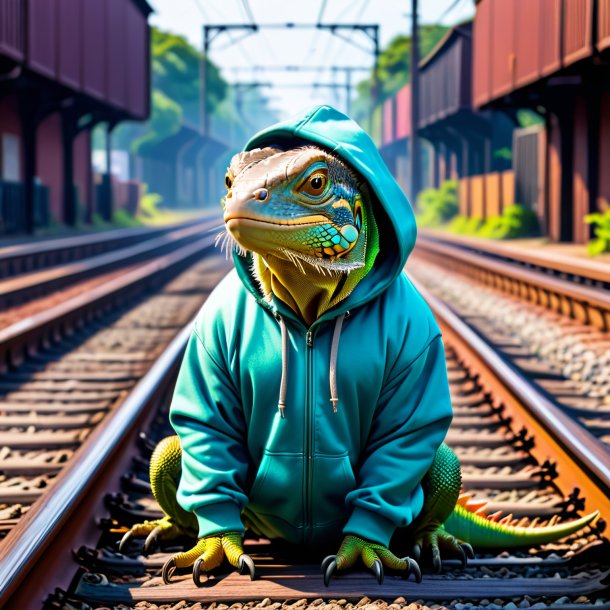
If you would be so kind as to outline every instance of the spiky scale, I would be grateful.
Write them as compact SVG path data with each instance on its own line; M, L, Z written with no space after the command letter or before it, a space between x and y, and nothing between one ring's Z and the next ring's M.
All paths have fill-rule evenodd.
M477 548L510 548L543 544L565 537L592 523L600 515L598 511L576 520L559 524L554 523L543 527L523 527L507 526L472 513L458 504L444 524L445 529L460 539L468 542Z

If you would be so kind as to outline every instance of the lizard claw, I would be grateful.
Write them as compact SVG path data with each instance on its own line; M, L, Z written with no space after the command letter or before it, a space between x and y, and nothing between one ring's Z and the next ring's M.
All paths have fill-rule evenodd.
M254 562L250 556L246 554L242 554L238 560L238 570L241 575L248 573L251 580L255 580L256 575L255 566Z
M198 558L195 562L193 567L193 571L192 575L194 583L198 587L204 586L201 578L201 569L204 562L202 558Z
M147 555L152 545L156 542L159 535L163 528L161 526L157 526L149 533L144 543L143 548L143 555Z
M458 556L459 554L459 559L461 563L461 568L463 569L466 567L468 559L467 558L465 549L460 545L457 550Z
M167 560L163 566L162 571L162 576L164 584L168 585L171 581L172 576L176 568L175 558L171 556L171 558Z
M473 548L469 543L463 542L459 544L464 551L469 559L473 559L475 558L475 554Z
M133 538L133 534L132 530L130 530L125 533L120 542L119 545L118 549L120 553L123 553L126 549L128 547L129 543Z
M408 563L408 567L405 571L403 577L404 579L408 579L411 574L415 575L415 580L417 583L421 583L422 579L421 569L416 561L408 557L401 558Z
M376 578L380 586L383 582L384 578L384 573L383 566L380 560L376 559L373 563L371 570Z
M328 555L322 562L321 567L323 573L325 586L328 587L332 576L337 569L337 565L336 556L332 555Z

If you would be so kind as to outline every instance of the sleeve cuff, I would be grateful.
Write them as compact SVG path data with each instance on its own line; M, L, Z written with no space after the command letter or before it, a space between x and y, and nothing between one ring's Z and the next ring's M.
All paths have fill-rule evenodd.
M354 507L352 514L343 530L344 535L350 534L358 536L387 547L396 528L395 524L378 513L373 512L359 507Z
M195 512L199 528L199 538L215 534L227 532L244 532L245 529L241 520L241 512L237 504L233 502L221 502L198 508Z

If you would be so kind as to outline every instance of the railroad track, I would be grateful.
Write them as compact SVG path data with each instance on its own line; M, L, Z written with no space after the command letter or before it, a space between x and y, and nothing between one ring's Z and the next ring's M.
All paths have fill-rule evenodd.
M111 418L107 418L81 449L82 459L63 471L54 486L55 493L23 520L22 532L12 531L1 550L6 558L0 569L0 600L10 608L39 608L44 598L47 608L201 608L203 603L219 610L258 607L303 609L308 606L334 610L352 607L397 610L411 602L457 608L538 608L598 610L610 604L605 588L609 578L607 541L603 540L601 523L561 542L527 553L478 554L464 572L454 560L445 561L443 575L425 573L421 585L388 576L381 588L369 574L358 572L332 580L330 589L324 589L318 563L321 555L308 558L308 564L294 565L294 557L264 541L247 540L247 549L255 558L261 578L253 582L233 572L214 574L203 588L196 588L189 575L175 577L177 582L165 586L160 577L161 565L178 548L167 546L147 558L141 555L141 542L133 544L126 556L117 553L117 542L131 524L160 514L151 496L147 478L148 458L155 443L169 432L167 413L169 395L189 330L185 328ZM447 349L447 360L455 417L447 439L462 460L465 488L475 500L489 499L486 511L512 513L514 520L534 517L542 524L592 509L599 509L606 520L610 516L608 464L602 457L599 463L579 455L578 432L549 417L542 422L526 382L515 381L511 367L482 349L473 332L435 298L426 294L442 327Z
M107 230L77 236L56 238L42 241L28 242L0 247L0 279L3 279L41 270L54 266L83 261L84 259L129 246L154 238L159 237L177 229L200 223L200 219L195 219L188 222L157 227L136 227Z
M0 363L4 372L0 376L0 540L16 527L36 502L41 503L60 473L107 415L118 408L129 392L167 345L197 311L205 298L208 278L218 278L219 269L226 271L228 263L217 255L210 257L218 227L212 226L203 231L199 222L188 230L197 230L197 238L166 254L161 255L81 294L67 299L25 320L0 330Z
M594 321L603 322L610 313L602 302L610 300L610 294L603 288L595 288L596 299L590 307L600 306L595 317L572 315L575 311L584 312L589 305L577 308L587 297L581 284L554 278L541 279L538 272L526 271L535 275L528 286L522 283L523 270L505 262L498 276L495 263L475 254L472 270L466 265L473 253L446 251L446 244L429 243L423 239L423 246L418 245L408 265L410 274L448 305L522 374L526 376L546 398L572 418L580 422L593 445L604 444L610 451L610 331ZM561 282L554 301L545 282ZM548 299L539 298L544 291ZM564 291L560 300L559 289Z
M579 261L574 258L539 252L520 251L515 248L481 239L470 239L424 231L418 237L416 251L418 256L442 266L447 270L469 277L480 283L520 298L605 332L610 331L610 265L594 261L585 260Z

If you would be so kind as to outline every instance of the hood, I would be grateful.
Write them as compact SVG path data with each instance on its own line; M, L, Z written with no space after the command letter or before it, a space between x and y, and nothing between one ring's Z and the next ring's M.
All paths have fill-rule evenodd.
M318 145L339 156L367 181L374 196L372 203L373 211L379 230L380 251L372 270L367 274L348 298L322 317L332 314L337 315L365 303L381 294L400 274L415 243L416 237L415 217L408 199L390 172L371 138L355 121L328 105L320 105L309 109L288 120L272 125L252 137L245 147L245 151L272 145L285 148L306 143ZM258 296L258 288L250 270L252 257L233 254L239 276L251 292Z

